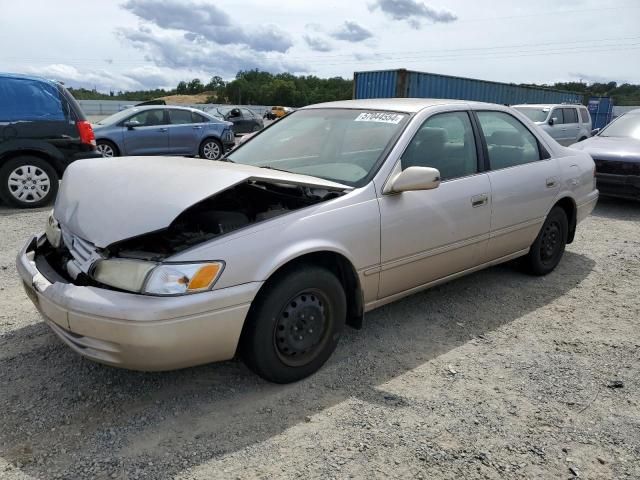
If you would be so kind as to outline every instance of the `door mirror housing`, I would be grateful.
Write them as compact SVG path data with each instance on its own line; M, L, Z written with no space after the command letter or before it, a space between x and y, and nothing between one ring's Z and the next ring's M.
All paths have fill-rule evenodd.
M241 113L239 109L235 108L231 110L228 115L231 118L240 117L241 115Z
M389 182L385 188L384 193L398 193L410 191L429 190L437 188L440 184L441 178L439 170L431 167L427 167L411 166L402 171L398 174Z
M140 126L141 125L139 121L133 120L129 120L131 121L126 121L124 124L124 126L130 130L132 130L136 127Z
M599 133L601 129L600 128L596 128L591 131L591 136L595 136Z
M553 117L548 120L548 124L551 126L553 126L557 120L557 118L555 117Z

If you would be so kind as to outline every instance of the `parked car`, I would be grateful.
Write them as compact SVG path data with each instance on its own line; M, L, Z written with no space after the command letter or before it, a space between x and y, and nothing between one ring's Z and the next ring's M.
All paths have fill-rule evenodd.
M597 185L601 193L608 196L640 200L640 109L635 109L619 117L591 138L582 142L572 145L572 148L584 151L591 155L595 162Z
M271 110L272 115L274 120L275 119L281 118L292 112L292 109L288 107L278 106L273 106Z
M274 120L277 118L275 114L271 109L267 109L263 114L263 119L270 120Z
M133 107L110 116L96 123L94 128L98 149L104 157L143 155L173 155L198 156L210 160L217 160L234 146L234 138L230 122L222 121L204 112L192 108L172 106L144 106Z
M75 160L100 156L96 149L94 134L79 105L62 84L37 77L0 73L0 199L10 205L23 208L44 206L55 198L60 178L68 165Z
M261 130L264 126L263 119L247 108L241 107L215 107L207 111L211 114L216 117L233 123L233 129L235 134L240 134L254 132Z
M517 110L524 114L546 132L559 143L566 146L582 141L591 136L592 126L592 121L587 108L581 105L558 104L542 105L525 104L512 106Z
M320 369L336 347L344 325L362 326L364 312L462 275L516 258L534 275L548 274L559 264L566 244L573 241L577 224L591 212L599 196L594 184L594 162L588 154L560 146L519 112L504 106L453 100L387 99L336 102L306 107L282 119L229 154L223 162L168 158L113 159L79 162L68 169L44 235L29 237L18 255L17 267L29 295L40 308L54 332L77 353L106 364L142 370L164 370L228 359L238 352L255 372L274 382L294 382Z

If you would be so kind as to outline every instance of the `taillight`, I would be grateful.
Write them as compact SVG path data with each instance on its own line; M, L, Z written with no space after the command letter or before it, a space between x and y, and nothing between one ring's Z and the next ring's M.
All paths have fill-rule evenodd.
M75 123L79 132L81 143L96 146L95 135L91 125L88 121L79 121Z

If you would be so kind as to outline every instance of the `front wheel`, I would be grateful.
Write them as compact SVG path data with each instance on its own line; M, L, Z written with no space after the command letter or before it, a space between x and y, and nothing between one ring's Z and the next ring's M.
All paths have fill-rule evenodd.
M536 239L532 245L528 254L525 258L525 265L528 272L534 275L545 275L554 270L560 261L564 253L568 235L568 220L565 211L559 207L554 207L547 217Z
M200 147L199 152L199 156L206 159L211 160L216 160L220 159L223 155L223 146L218 140L209 138L203 141Z
M56 196L59 185L59 177L54 168L45 160L39 157L27 156L20 156L12 159L3 164L0 169L0 197L7 204L22 208L34 208L43 206L51 202Z
M254 302L250 311L240 345L241 355L250 369L267 380L278 383L290 383L306 377L317 371L327 360L337 346L346 318L346 297L341 282L328 270L313 266L307 266L287 273L269 281Z
M119 152L115 144L107 140L98 140L97 145L97 150L101 153L103 157L108 158L119 156Z

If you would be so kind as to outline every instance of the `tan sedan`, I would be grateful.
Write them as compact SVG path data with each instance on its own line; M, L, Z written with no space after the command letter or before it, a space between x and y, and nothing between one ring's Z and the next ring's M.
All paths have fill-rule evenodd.
M528 271L539 276L551 272L561 260L566 243L573 241L577 224L592 211L599 195L594 185L594 163L588 154L562 147L515 110L497 105L447 100L392 99L338 102L311 106L292 113L244 143L221 161L162 157L83 160L68 167L45 233L29 238L16 261L25 289L55 333L75 351L97 362L139 370L165 370L228 359L239 353L252 370L274 382L296 381L319 369L335 349L345 324L360 328L367 311L426 288L520 256Z

